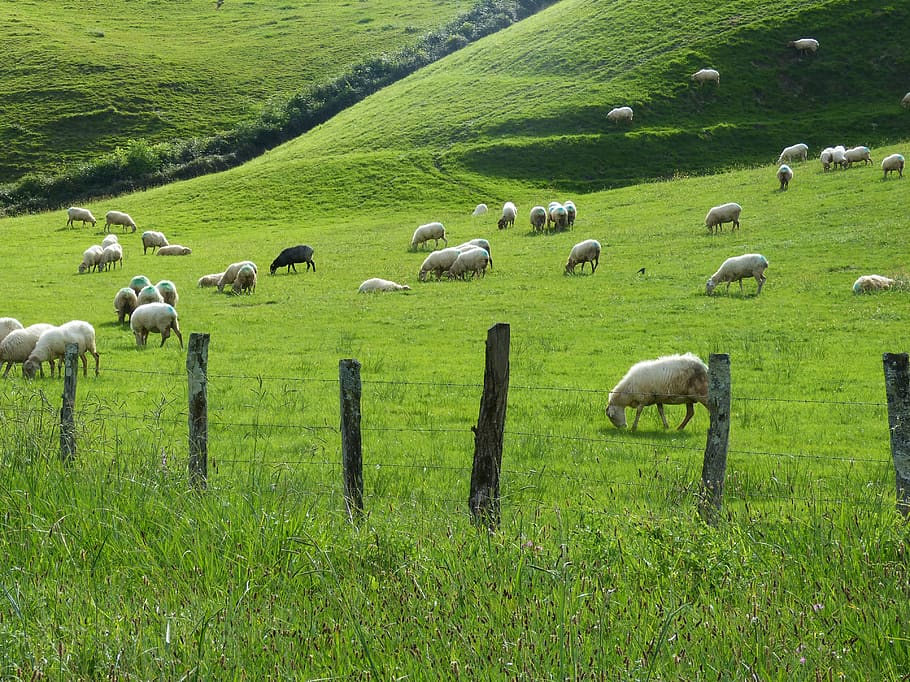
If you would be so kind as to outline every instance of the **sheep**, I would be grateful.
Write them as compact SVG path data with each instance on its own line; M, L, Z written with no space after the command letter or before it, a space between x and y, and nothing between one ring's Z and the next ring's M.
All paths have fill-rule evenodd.
M907 108L910 109L910 92L907 92L902 98L900 102L900 104L903 108Z
M419 226L414 233L411 242L411 249L416 250L419 246L432 239L434 240L434 249L438 246L439 239L442 239L447 247L447 240L444 225L440 222L432 222Z
M819 46L819 42L815 39L811 38L803 38L787 42L789 47L795 47L801 54L812 53L814 54L817 50Z
M793 170L787 165L782 163L777 172L777 178L780 183L780 190L783 191L787 190L789 183L793 177Z
M138 305L138 297L131 287L123 287L116 294L113 302L114 308L118 315L118 323L123 324L128 316L130 316Z
M143 246L143 254L145 255L150 247L154 253L157 248L170 245L166 237L162 232L156 231L143 231L141 238Z
M98 270L101 271L106 270L109 265L112 269L116 267L116 263L119 262L122 269L123 265L123 253L122 246L118 243L113 243L104 248L98 266Z
M691 80L700 84L708 82L713 82L719 86L720 75L717 70L710 68L703 68L691 75Z
M627 122L631 123L633 119L634 113L632 108L628 106L614 107L606 115L607 119L617 124L621 122Z
M160 280L155 286L161 296L163 302L175 307L178 303L179 297L176 286L171 280Z
M889 289L895 284L895 280L881 275L863 275L854 282L852 289L854 294L868 293L869 292Z
M205 275L199 278L197 282L197 287L204 288L209 287L213 287L217 286L224 274L222 271L221 273L217 273Z
M12 365L16 363L24 363L32 352L40 337L44 332L55 328L53 324L37 323L24 328L11 331L0 343L0 364L7 362L3 375L3 379L7 377ZM44 377L43 369L40 376Z
M230 264L224 272L216 285L219 292L222 292L225 286L233 283L236 278L238 272L243 266L248 264L253 266L254 270L256 270L258 275L258 269L252 261L247 260Z
M180 245L173 244L159 247L156 256L179 256L190 255L192 252L191 248Z
M832 149L831 162L834 166L839 166L843 169L846 169L847 165L846 154L846 148L842 145L837 145Z
M808 146L803 143L798 143L784 148L781 153L777 162L780 164L786 161L792 162L795 160L807 160L808 156Z
M761 254L746 254L740 256L732 257L725 260L720 267L708 280L706 284L706 294L711 295L718 284L727 282L727 293L731 282L739 281L742 295L743 291L742 279L753 276L759 285L755 296L759 295L766 280L764 273L769 264L767 259Z
M100 264L104 249L99 245L93 245L84 251L82 261L78 267L78 272L83 275L86 271L98 270Z
M472 216L477 217L484 215L488 212L488 208L486 204L480 202L475 208L472 213Z
M90 353L95 359L95 376L99 376L100 368L100 356L96 349L95 331L90 323L79 320L73 320L58 327L50 329L41 334L33 350L23 365L23 370L25 377L31 380L40 369L42 362L47 361L51 369L51 376L54 377L54 361L60 359L59 373L62 377L63 367L62 360L65 356L67 344L77 344L78 353L83 365L83 375L87 377L87 361L86 354Z
M143 288L152 284L149 278L143 275L139 275L132 278L130 282L129 287L138 295Z
M112 244L119 243L119 239L116 234L111 233L105 236L101 243L101 247L104 248Z
M235 294L245 293L249 295L255 291L257 280L257 271L252 265L248 264L243 266L239 269L232 286L232 292Z
M451 247L431 252L425 259L418 273L418 281L426 281L428 272L434 272L438 281L441 277L443 272L448 270L459 256L461 252L459 248Z
M493 264L491 246L488 240L481 238L475 238L455 247L453 247L460 251L464 251L469 249L472 247L479 247L487 251L489 258L489 265L492 270Z
M305 263L307 272L312 268L315 273L315 264L312 258L313 254L313 249L308 245L299 245L283 249L270 265L270 274L274 275L278 268L286 265L288 274L292 270L296 273L295 263Z
M732 222L731 231L740 227L740 216L742 208L738 203L730 202L718 206L712 207L707 214L705 220L705 224L710 234L723 230L723 223Z
M371 278L363 282L358 289L358 293L387 292L391 291L410 290L410 286L398 284L392 281L379 278Z
M471 272L473 277L479 274L484 278L486 268L490 260L489 252L480 247L477 246L461 251L446 273L450 279L459 278L465 279L468 272Z
M532 230L539 231L543 229L547 222L548 214L547 210L542 206L534 206L530 212L530 223Z
M847 167L862 160L864 166L868 164L873 164L873 162L870 149L865 146L859 146L845 150L845 159Z
M137 296L137 308L146 305L153 303L163 303L164 299L156 286L150 284L141 289L141 290Z
M828 147L823 149L819 156L819 159L823 167L823 171L828 171L833 160L833 156L834 148Z
M568 223L568 212L565 207L557 202L555 202L550 205L548 212L547 227L549 229L551 223L558 229L563 229L567 227Z
M172 332L177 335L181 348L183 348L182 335L179 329L177 312L174 307L163 302L146 304L136 309L131 317L130 325L138 347L145 347L150 332L161 334L161 343L158 347L162 347Z
M584 270L584 264L590 262L592 266L592 274L594 274L598 265L601 251L601 244L596 240L592 239L588 239L577 244L573 247L566 263L565 270L566 274L575 274L575 268L580 263L582 267L582 273Z
M672 355L639 362L632 366L610 393L606 414L616 428L626 428L625 407L636 407L636 415L631 430L636 431L643 408L650 405L656 405L665 429L669 427L664 411L664 404L686 404L686 415L676 430L683 430L694 415L694 403L698 402L708 408L708 366L694 354L688 353L681 355Z
M112 210L107 212L106 217L106 228L108 228L112 225L119 225L125 228L127 227L131 227L133 233L136 232L137 226L131 217L127 214L119 211Z
M87 209L79 207L71 207L67 209L68 219L66 225L69 227L74 225L74 220L80 220L82 223L83 228L86 222L90 222L94 228L97 222L96 218L92 215L91 211Z
M2 317L0 320L0 342L12 331L23 329L23 325L17 319L10 317Z
M498 222L498 228L503 229L507 227L512 227L517 216L517 209L514 203L510 201L506 201L503 206L501 217Z
M575 220L577 216L577 209L575 205L571 200L567 200L563 205L566 210L567 216L567 225L570 227L574 225Z
M902 179L902 172L904 165L904 157L898 153L887 156L882 160L881 167L884 172L884 178L887 178L889 174L896 170Z

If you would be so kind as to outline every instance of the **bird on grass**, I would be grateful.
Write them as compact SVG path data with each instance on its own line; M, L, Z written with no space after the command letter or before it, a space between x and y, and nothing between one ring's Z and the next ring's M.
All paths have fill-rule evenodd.
M224 2L224 0L216 0L215 5L215 10L220 9Z
M644 266L637 271L637 274L644 275L646 270Z

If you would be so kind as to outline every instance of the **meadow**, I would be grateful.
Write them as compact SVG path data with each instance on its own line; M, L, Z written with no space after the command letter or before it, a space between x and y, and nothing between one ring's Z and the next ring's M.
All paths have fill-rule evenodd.
M797 164L789 192L778 192L774 159L792 135L776 131L760 163L732 162L704 175L668 156L646 158L666 179L613 185L592 168L590 183L573 186L575 149L586 148L631 179L641 171L612 151L648 135L646 121L624 131L605 126L584 136L492 134L516 113L539 122L582 111L583 101L625 99L642 83L683 91L677 80L646 78L619 86L612 72L553 58L555 45L519 58L529 32L604 7L566 0L381 92L302 137L234 170L88 205L97 216L114 207L194 250L188 258L143 257L138 234L120 234L126 253L122 270L77 275L82 250L104 236L97 228L65 228L65 211L2 220L2 313L29 323L84 318L96 328L102 374L78 379L76 460L70 468L59 463L55 425L60 399L59 379L23 380L15 368L0 390L0 672L5 678L136 679L900 679L910 667L905 606L909 591L907 525L896 515L881 353L906 349L907 290L856 297L850 287L860 273L907 277L906 228L901 223L909 179L883 179L878 160L909 145L898 138L872 147L876 165L824 173L816 160ZM694 505L709 416L701 406L685 431L664 431L652 408L635 433L616 431L603 414L609 390L636 360L684 351L731 354L733 399L725 510L716 528L700 523ZM181 329L209 333L210 485L201 495L186 484L186 356L174 339L139 350L111 307L116 290L140 273L177 283ZM472 527L466 505L487 330L498 321L511 324L511 382L504 448L501 528L493 534ZM351 356L362 363L366 518L350 525L341 495L337 362ZM451 244L482 236L492 243L494 266L483 279L418 283L417 272L426 252L408 249L413 228L432 219L445 222ZM771 261L760 297L751 282L705 297L704 283L727 256L760 251ZM197 278L246 257L260 265L255 294L238 298L194 287ZM565 233L534 234L526 222L530 206L571 198L579 205L577 224ZM268 275L268 264L283 247L298 243L313 245L317 272ZM564 275L564 263L572 244L596 237L604 248L597 274ZM776 3L740 3L738 25L780 38ZM702 225L707 209L727 200L743 204L742 228L710 236ZM358 296L359 282L375 275L410 284L411 292ZM514 146L520 164L478 165L478 149ZM503 85L535 74L544 82L538 97L503 96ZM515 228L497 231L498 206L508 198L520 207ZM619 64L624 52L589 20L605 60ZM821 126L805 135L811 154L833 142ZM545 93L558 76L573 84L558 103ZM807 6L850 18L847 2ZM681 107L712 95L684 90ZM537 143L565 155L546 163ZM484 218L470 216L479 201L493 208ZM730 22L726 6L703 21ZM683 408L667 407L669 421L678 424ZM598 79L617 94L589 91Z

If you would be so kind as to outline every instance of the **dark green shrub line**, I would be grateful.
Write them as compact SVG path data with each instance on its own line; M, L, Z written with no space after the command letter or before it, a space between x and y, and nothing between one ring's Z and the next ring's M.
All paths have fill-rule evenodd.
M502 29L552 4L556 0L482 0L469 11L437 30L429 33L416 45L391 54L384 54L354 65L345 73L330 81L285 98L276 98L265 103L257 118L230 131L211 136L154 144L142 139L133 139L97 160L69 168L58 174L27 174L17 181L0 187L0 215L12 215L49 209L160 185L234 167L325 122L340 112L379 90L479 39Z

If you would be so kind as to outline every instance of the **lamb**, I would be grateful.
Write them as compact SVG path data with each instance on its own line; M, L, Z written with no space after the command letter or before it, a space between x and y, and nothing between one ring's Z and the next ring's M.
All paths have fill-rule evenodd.
M114 308L118 315L118 323L123 324L128 316L138 307L138 297L131 287L123 287L116 294L113 302Z
M488 212L488 208L486 204L480 202L475 208L472 213L472 216L477 217L485 214Z
M434 240L434 249L438 246L439 239L442 239L447 247L447 240L444 225L440 222L432 222L419 226L414 233L411 242L411 249L416 250L419 246L432 239Z
M845 155L846 166L848 167L854 163L862 161L864 166L868 164L873 164L870 148L863 146L858 146L853 148L846 150Z
M61 359L59 374L62 376L63 365L62 360L65 356L66 346L70 344L76 344L78 348L78 353L83 365L83 375L87 377L87 361L86 354L90 353L95 359L95 376L99 376L100 368L100 357L96 349L95 332L91 324L80 320L73 320L58 327L50 329L42 333L30 355L23 365L24 376L29 379L34 378L36 372L40 370L42 362L47 361L51 368L51 376L54 377L54 360Z
M192 252L191 248L180 245L173 244L159 247L157 251L157 256L179 256L190 255Z
M575 268L580 263L582 267L582 273L584 270L584 263L591 262L593 275L599 263L599 258L601 251L601 246L597 240L592 239L588 239L577 244L572 248L565 267L566 274L575 274Z
M224 272L216 285L219 292L222 292L225 286L233 283L240 269L245 265L252 265L258 275L258 269L252 261L247 260L230 264Z
M643 408L650 405L656 405L665 429L669 427L664 411L664 404L686 404L686 415L676 430L683 430L694 415L694 403L698 402L708 408L708 366L694 354L688 353L681 355L672 355L639 362L632 366L610 393L606 414L616 428L626 428L625 407L636 407L636 415L631 430L636 431Z
M803 143L798 143L784 148L779 156L778 163L780 164L786 161L791 162L795 160L806 160L808 156L808 146Z
M717 271L708 280L706 286L706 294L711 295L717 285L726 282L728 293L730 284L738 280L742 294L743 290L742 279L753 276L759 285L755 296L759 295L766 280L764 273L768 266L768 261L762 254L746 254L741 256L733 257L726 259Z
M236 277L232 285L232 290L234 294L242 294L240 293L252 294L255 290L257 279L257 271L252 265L246 264L239 269Z
M118 211L112 210L107 212L106 217L106 228L108 228L112 225L119 225L125 228L131 226L133 234L136 231L137 227L132 218L128 214Z
M160 280L155 286L161 296L163 302L175 307L176 307L179 297L176 286L171 280Z
M899 152L888 156L883 159L881 166L884 172L884 178L887 178L889 174L896 170L902 179L902 172L904 165L904 158Z
M464 251L474 247L479 247L487 251L489 258L489 265L492 270L493 264L491 246L488 240L481 238L475 238L455 247L453 247L460 251Z
M869 292L889 289L894 286L895 280L884 276L872 274L874 275L865 275L858 278L854 283L852 289L854 294L868 293Z
M419 271L418 276L418 281L426 281L427 273L434 272L438 281L441 277L443 272L448 270L459 256L461 252L458 248L453 247L431 252L425 259Z
M620 107L615 107L608 112L606 116L609 120L615 123L626 122L632 122L634 114L633 109L628 106L622 106Z
M313 254L313 249L308 245L299 245L283 249L270 265L270 274L274 275L276 271L279 267L287 266L287 273L290 273L291 269L296 273L295 263L306 263L306 270L309 271L311 267L315 273L316 268L312 258Z
M787 165L782 163L777 172L777 178L780 183L780 190L785 192L788 188L788 186L793 177L793 170Z
M158 231L143 231L141 238L143 246L143 254L145 255L150 247L154 253L157 248L161 247L168 246L169 242L163 233Z
M557 202L552 202L548 211L547 228L549 229L551 223L558 229L565 229L568 225L568 212L565 207Z
M163 302L146 304L136 309L131 317L130 323L138 348L146 345L148 336L150 332L161 334L161 343L158 347L162 347L172 332L177 335L181 348L183 348L182 335L179 329L177 312L174 307Z
M105 248L110 245L115 243L119 243L119 240L116 234L111 233L105 236L101 243L101 247Z
M150 284L141 289L141 290L137 296L137 308L146 305L153 303L163 303L164 301L162 296L157 287Z
M567 200L563 205L566 210L567 216L567 225L570 227L574 225L575 220L577 216L577 209L575 205L571 200Z
M803 54L816 52L819 46L819 42L815 39L811 38L803 38L787 42L789 47L793 47Z
M363 282L358 289L359 293L385 292L405 290L410 290L410 286L398 284L392 281L379 278L371 278Z
M108 269L108 266L115 268L118 261L122 269L123 265L123 253L122 246L118 243L112 243L103 249L101 258L98 264L98 270L101 271Z
M96 224L97 220L92 214L90 210L79 207L71 207L67 209L68 220L66 224L69 227L74 225L74 220L80 220L82 223L83 228L86 222L90 222L94 228Z
M130 282L129 287L138 295L144 287L151 285L151 282L149 278L143 275L139 275L132 278Z
M16 363L24 363L32 352L40 337L44 332L56 328L52 324L38 323L25 328L11 331L0 343L0 363L7 362L3 375L3 379L7 377L12 365ZM44 376L42 369L40 376Z
M2 317L0 320L0 343L10 332L23 329L23 325L17 319L10 317Z
M486 268L490 260L489 253L484 249L476 246L461 251L447 272L447 275L450 279L459 278L465 279L468 272L471 272L473 277L479 274L484 278Z
M532 230L539 231L543 229L547 222L548 214L547 210L542 206L534 206L530 212L530 223Z
M703 68L691 75L691 80L700 84L708 82L713 82L719 86L720 75L717 70L710 68Z
M84 251L82 261L78 267L78 272L81 274L87 271L98 270L100 265L104 249L99 245L93 245Z
M742 208L738 203L730 202L718 206L712 207L706 216L705 221L705 225L710 233L715 233L723 230L723 224L727 222L732 222L731 231L740 227L740 216Z
M209 287L213 287L217 286L224 274L222 271L221 273L217 273L205 275L199 278L197 282L197 287L204 288Z
M517 216L517 209L514 203L510 201L506 201L503 206L501 217L498 222L498 228L503 229L507 227L512 227Z
M902 98L900 104L903 108L907 108L910 109L910 92L907 92Z

